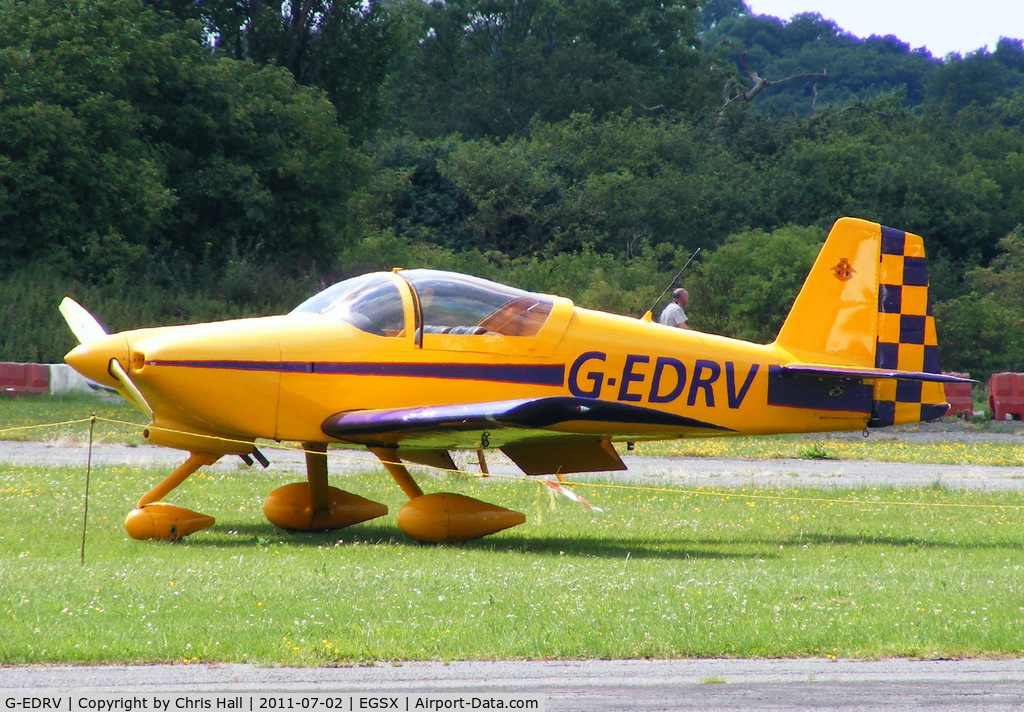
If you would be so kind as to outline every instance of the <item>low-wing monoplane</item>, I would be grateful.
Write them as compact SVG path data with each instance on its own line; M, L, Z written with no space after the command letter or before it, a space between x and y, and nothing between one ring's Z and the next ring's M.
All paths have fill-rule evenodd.
M107 333L89 313L68 298L60 308L80 343L65 360L84 376L116 390L151 419L142 434L147 442L188 451L187 461L141 498L125 523L134 538L175 539L213 524L213 518L161 501L194 471L229 454L261 459L255 440L299 442L306 452L307 480L274 489L263 504L266 517L280 527L303 530L339 528L386 514L387 507L328 485L328 446L368 447L411 500L398 512L398 527L414 540L439 542L477 538L524 522L523 514L454 493L423 494L404 462L456 469L450 451L500 449L529 476L626 469L613 443L691 437L854 430L935 419L947 410L942 382L960 380L940 372L922 240L916 235L845 217L834 225L774 343L760 344L654 324L649 313L639 319L579 308L566 298L532 293L466 275L417 268L367 274L336 283L285 315Z

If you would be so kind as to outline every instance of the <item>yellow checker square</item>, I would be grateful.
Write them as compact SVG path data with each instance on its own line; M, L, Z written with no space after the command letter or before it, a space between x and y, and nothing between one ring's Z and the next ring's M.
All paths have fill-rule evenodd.
M875 383L873 399L877 401L895 401L896 395L896 389L897 381L890 379L878 379Z
M905 257L910 257L925 258L925 253L922 239L918 236L906 233L903 253Z
M928 286L914 286L905 284L902 286L901 305L901 312L908 315L923 316L927 314L928 300Z
M947 400L943 384L931 382L922 383L922 389L921 402L929 404L939 404L946 403Z
M882 254L880 258L879 273L879 282L883 284L895 285L899 285L903 283L904 261L904 257L899 255Z
M937 346L938 342L935 321L934 317L930 316L926 318L925 324L924 345L927 346Z
M903 403L895 402L894 424L917 422L921 420L921 408L919 403Z
M924 345L901 343L898 350L897 369L909 371L918 371L922 370L924 361Z
M901 325L899 313L878 313L878 329L877 340L882 343L898 343L900 340L900 331Z

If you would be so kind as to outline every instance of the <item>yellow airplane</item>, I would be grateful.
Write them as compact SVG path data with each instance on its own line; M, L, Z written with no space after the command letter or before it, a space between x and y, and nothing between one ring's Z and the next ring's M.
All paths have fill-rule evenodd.
M565 298L528 292L470 276L423 269L373 273L345 280L310 298L287 315L107 333L87 311L68 298L59 307L80 343L65 360L84 376L117 391L152 419L142 434L148 442L190 452L186 462L139 500L125 522L132 538L176 539L213 524L213 518L161 501L192 473L230 453L265 463L255 440L300 442L306 453L307 480L273 490L264 503L264 515L277 526L303 531L339 528L387 514L387 507L328 485L327 450L330 445L369 448L409 498L396 518L401 531L415 540L435 542L475 539L524 522L523 514L454 493L424 494L405 467L406 462L456 469L449 451L499 449L529 476L626 469L612 443L693 437L856 430L939 418L947 409L942 383L963 380L940 373L922 239L916 235L845 217L834 225L774 343L763 345L654 323L649 312L639 319L580 308Z

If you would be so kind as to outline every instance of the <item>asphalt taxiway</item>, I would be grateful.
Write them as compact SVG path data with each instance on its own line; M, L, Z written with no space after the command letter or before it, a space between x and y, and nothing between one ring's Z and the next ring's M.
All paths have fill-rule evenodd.
M445 693L491 695L506 693L541 696L547 712L592 712L622 710L870 710L930 712L1018 711L1024 707L1024 660L918 661L914 660L849 661L811 660L666 660L409 663L340 668L266 668L243 665L184 665L73 667L33 667L0 669L0 698L30 695L111 694L123 695L209 692L297 694L324 693L387 695Z

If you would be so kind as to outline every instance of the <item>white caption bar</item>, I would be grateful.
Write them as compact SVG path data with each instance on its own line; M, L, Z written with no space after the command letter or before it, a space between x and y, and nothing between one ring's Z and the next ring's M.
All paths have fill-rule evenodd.
M525 710L531 712L545 712L545 701L542 695L473 693L437 694L327 693L320 692L311 694L295 693L272 694L268 693L166 693L142 694L78 693L48 696L36 695L5 695L2 712L178 712L190 711L211 712L355 712L383 710L443 712L449 710Z

